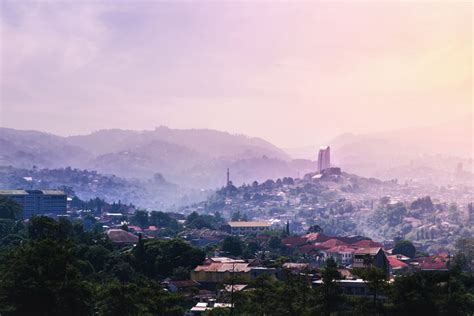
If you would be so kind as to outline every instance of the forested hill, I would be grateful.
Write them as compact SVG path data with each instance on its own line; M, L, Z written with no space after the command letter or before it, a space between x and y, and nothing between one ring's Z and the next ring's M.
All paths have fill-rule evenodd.
M124 203L133 203L140 207L161 210L167 210L175 206L184 205L205 199L207 192L199 190L183 189L169 182L160 174L156 174L149 180L126 179L111 175L105 175L92 171L68 168L48 169L22 169L10 167L0 167L0 187L8 189L42 189L46 188L63 190L69 195L76 195L83 200L92 199L98 197L109 202L120 201Z
M92 170L127 178L151 179L156 172L162 174L166 179L183 187L202 189L214 189L225 184L226 169L230 168L234 183L247 183L286 176L294 176L313 170L315 165L310 160L293 160L281 149L262 139L212 130L202 129L181 130L159 127L154 130L142 131L118 130L102 130L86 135L65 137L34 131L28 131L0 128L0 144L2 148L0 155L0 166L11 166L19 168L30 169L34 166L41 168L75 168Z

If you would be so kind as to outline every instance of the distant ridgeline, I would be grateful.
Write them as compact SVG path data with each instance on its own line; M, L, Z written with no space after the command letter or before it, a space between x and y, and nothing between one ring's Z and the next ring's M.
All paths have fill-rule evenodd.
M294 160L282 150L263 139L231 134L212 130L179 130L160 127L151 131L103 130L88 135L64 137L33 131L24 131L4 128L0 128L0 145L2 149L0 156L0 166L11 166L23 169L42 168L57 169L67 167L95 170L103 174L112 174L123 178L149 180L157 173L161 174L169 181L182 187L196 189L214 189L225 185L225 169L231 167L234 183L239 184L256 180L261 181L272 178L302 174L315 168L314 163L308 160Z
M110 175L103 175L94 171L82 170L69 168L53 169L20 169L12 167L0 167L0 189L15 189L40 190L46 188L56 188L63 191L71 197L76 195L83 200L93 199L99 197L110 202L117 201L121 201L125 203L137 203L140 207L159 208L168 208L173 205L186 205L206 198L206 192L202 192L197 190L182 189L177 186L166 181L162 175L156 174L150 180L138 180L126 179Z

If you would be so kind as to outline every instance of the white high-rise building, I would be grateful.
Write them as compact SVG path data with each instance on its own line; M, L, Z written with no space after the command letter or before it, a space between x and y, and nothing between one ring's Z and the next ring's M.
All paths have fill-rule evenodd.
M330 168L330 147L328 146L324 147L321 147L318 154L318 172L320 172L320 173L325 169Z

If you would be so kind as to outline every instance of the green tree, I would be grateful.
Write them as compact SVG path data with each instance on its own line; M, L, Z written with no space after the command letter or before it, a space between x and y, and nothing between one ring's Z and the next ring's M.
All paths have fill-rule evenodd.
M398 242L397 242L392 252L394 254L399 254L412 258L414 258L416 254L416 249L412 242L411 242L407 240L402 240Z
M211 215L200 215L196 212L192 212L186 219L185 226L189 228L203 229L201 228L216 229L221 223L221 222L217 220L217 218Z
M71 244L48 240L33 241L14 249L0 266L0 312L4 315L88 315L92 314L92 292L90 284L82 278L78 267L80 263L75 256Z
M7 236L8 235L14 233L16 225L16 223L14 220L6 219L0 219L0 239Z
M373 300L374 308L377 308L377 295L384 290L387 289L387 276L384 270L373 266L365 268L357 268L353 269L353 274L357 275L367 282L367 286L373 294Z
M456 249L457 253L455 257L455 260L461 268L467 271L474 272L474 238L465 238L463 239L459 239L456 243Z
M281 245L281 238L280 238L277 236L271 236L268 242L268 247L273 250L275 250L280 249Z
M186 280L190 279L190 271L188 268L182 267L177 267L173 269L171 278L174 280Z
M224 238L222 246L222 250L234 256L240 256L242 253L242 244L241 239L235 236L228 236Z
M136 225L142 228L148 228L149 224L149 215L147 211L146 211L141 210L137 211L131 219L131 223Z
M231 309L229 308L214 308L211 310L206 311L203 315L206 316L228 316L232 315L231 313Z
M2 219L17 220L21 218L22 210L22 209L21 205L10 199L3 196L0 196L0 219Z
M177 221L169 216L168 214L160 211L152 211L150 214L150 219L149 221L151 225L162 228L178 229L179 225Z
M254 241L250 241L252 242L245 243L245 246L242 252L242 256L247 259L251 259L255 258L256 253L261 249L260 245L256 242Z
M29 221L27 227L29 237L34 240L49 239L58 239L63 236L60 233L60 228L58 223L53 219L49 217L43 216L39 216L37 217L32 217Z
M86 247L86 249L84 255L84 259L90 262L96 272L104 270L105 266L109 259L111 254L110 250L109 250L102 245L91 245L93 246Z
M278 301L278 291L277 289L279 285L277 282L267 275L261 275L251 282L250 286L253 290L248 293L243 293L240 295L236 295L236 308L239 312L236 314L253 315L271 315L274 310Z
M104 283L99 290L99 295L98 309L100 315L122 315L126 316L151 315L166 315L173 316L182 315L184 311L178 304L179 296L167 293L156 283L152 281L144 281L129 283L120 283L116 281Z
M324 314L329 314L337 310L337 308L341 301L341 291L337 281L343 278L337 268L337 264L333 258L327 258L325 267L322 269L321 276L323 283L319 289L319 293L321 297L321 308Z
M144 242L144 260L140 261L143 266L136 266L137 270L142 272L147 276L151 278L165 277L172 276L174 270L179 267L182 267L189 270L193 269L204 261L205 257L204 251L193 247L186 242L180 239L175 239L171 240L148 240ZM138 246L134 251L135 262L137 262L136 258L139 253Z
M320 226L315 224L310 227L309 226L308 233L322 233L323 231L323 230Z

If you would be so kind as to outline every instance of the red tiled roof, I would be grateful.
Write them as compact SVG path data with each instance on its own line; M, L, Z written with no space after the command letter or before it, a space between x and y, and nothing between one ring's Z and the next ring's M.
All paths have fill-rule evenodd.
M420 268L423 270L445 270L449 268L447 268L447 264L449 261L449 256L447 255L436 255L431 257L419 258L418 260L420 263Z
M305 237L308 241L309 242L324 242L330 239L332 239L331 238L320 233L310 233L305 236Z
M341 245L340 246L336 246L331 248L327 250L327 253L354 253L355 249L349 246Z
M320 246L322 246L328 249L338 246L348 246L347 244L343 242L338 239L332 238L334 239L330 239L320 244Z
M423 270L445 270L447 269L446 264L447 263L441 262L423 262L420 264L420 268Z
M139 238L135 235L129 232L119 229L110 229L107 231L107 235L110 240L115 243L123 243L130 244L137 243Z
M140 227L131 225L129 226L128 227L129 230L133 230L138 232L142 232L142 229Z
M408 264L405 263L399 260L398 260L396 256L387 256L389 263L393 270L394 269L400 269L408 267Z
M355 250L354 254L366 254L375 255L382 249L379 247L371 247L367 248L359 248Z

